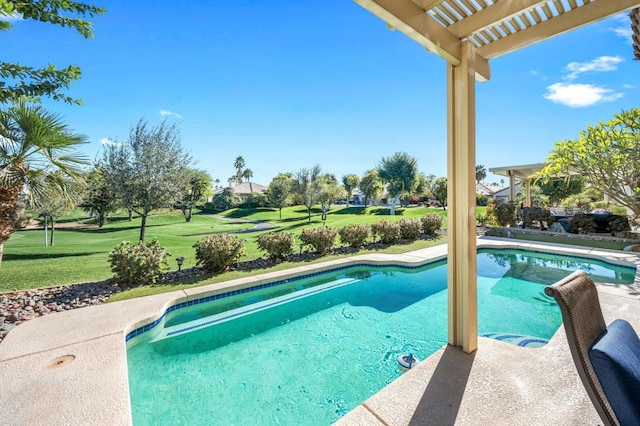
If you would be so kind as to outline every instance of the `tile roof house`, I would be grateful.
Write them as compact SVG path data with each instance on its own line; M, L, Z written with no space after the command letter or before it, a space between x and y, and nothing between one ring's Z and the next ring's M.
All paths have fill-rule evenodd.
M269 187L253 182L247 182L237 183L237 181L231 180L229 183L229 187L233 189L235 195L239 196L244 202L250 194L254 193L265 194L268 188ZM214 191L214 196L220 193L225 189L221 188Z

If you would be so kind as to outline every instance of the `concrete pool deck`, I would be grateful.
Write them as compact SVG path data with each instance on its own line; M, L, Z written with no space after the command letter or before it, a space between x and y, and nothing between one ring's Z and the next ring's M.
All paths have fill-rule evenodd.
M131 425L125 338L127 333L160 317L167 308L178 303L297 275L358 263L387 263L414 264L446 257L446 246L442 245L399 255L367 254L189 289L47 315L30 320L13 329L0 344L0 412L3 425L48 424L81 425ZM480 338L477 352L467 355L457 348L446 346L370 398L339 421L340 425L481 424L565 424L599 424L599 419L583 388L571 359L563 328L561 326L549 343L540 349L523 348L490 339ZM640 272L632 285L598 285L600 299L606 321L624 317L640 331ZM480 237L477 247L518 248L585 257L597 257L612 263L640 265L640 256L633 253Z

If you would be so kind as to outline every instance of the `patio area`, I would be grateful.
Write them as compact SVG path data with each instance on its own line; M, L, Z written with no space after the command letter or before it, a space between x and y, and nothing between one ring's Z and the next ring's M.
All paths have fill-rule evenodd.
M123 425L131 423L125 337L128 332L152 321L173 304L293 275L355 263L387 263L391 261L409 265L444 258L448 247L443 245L400 255L375 254L356 256L228 282L48 315L31 320L12 330L0 345L0 408L3 414L3 424L12 425L34 424L58 424L73 425L96 424ZM540 349L523 348L486 338L479 338L478 350L471 354L465 353L458 347L446 346L379 392L337 422L344 425L380 424L397 425L420 424L598 424L598 418L583 388L572 362L562 326L548 344ZM606 321L624 317L640 331L640 274L636 273L635 283L629 286L598 285ZM633 253L524 242L483 237L478 240L478 247L521 248L578 256L603 258L612 263L640 264L640 257Z

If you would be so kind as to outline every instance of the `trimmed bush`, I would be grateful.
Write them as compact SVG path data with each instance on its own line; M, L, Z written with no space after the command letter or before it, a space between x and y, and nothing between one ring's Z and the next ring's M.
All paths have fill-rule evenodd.
M582 234L588 234L594 232L596 229L596 224L593 218L589 217L584 214L576 214L572 218L570 223L571 229L575 232Z
M371 228L369 225L361 224L349 224L340 229L339 232L340 240L343 245L347 245L351 247L356 248L363 246L365 242L369 237L371 233Z
M380 221L371 225L371 230L375 240L377 237L381 243L388 244L392 244L399 238L400 234L400 227L398 223L399 222L395 222L384 220Z
M614 233L619 232L629 232L631 229L629 218L626 216L620 216L609 222L609 230Z
M196 250L196 266L202 265L205 270L212 272L221 272L226 270L237 262L244 253L244 247L245 241L239 237L228 234L214 234L196 242L194 246Z
M336 238L337 232L334 228L327 226L319 226L321 227L303 229L299 236L302 246L310 246L316 253L323 254L333 247Z
M430 213L420 218L422 226L422 233L428 235L434 235L441 229L443 221L443 217L434 213Z
M421 219L417 218L404 218L399 221L398 225L399 225L400 238L407 240L416 240L421 233L422 229Z
M503 227L510 226L514 227L516 224L516 219L515 212L516 208L514 202L509 202L505 203L500 203L494 204L490 203L487 208L487 213L492 220L499 226Z
M281 259L286 259L293 251L294 234L286 232L271 232L260 235L257 239L257 244L259 249L266 252L270 258L274 260Z
M116 279L121 282L132 285L140 285L148 283L155 283L162 274L162 270L163 266L167 266L167 257L171 255L159 244L158 240L154 238L151 242L147 243L141 241L135 244L128 241L121 242L108 254L112 272L114 272Z

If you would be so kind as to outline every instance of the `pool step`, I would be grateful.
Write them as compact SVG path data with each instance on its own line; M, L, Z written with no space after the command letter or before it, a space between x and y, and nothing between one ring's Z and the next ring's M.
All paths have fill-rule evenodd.
M283 304L291 301L296 300L359 281L359 279L349 278L343 278L326 283L296 291L292 293L265 300L227 311L218 314L163 328L151 342L152 343L193 331L201 328L210 326L221 323Z
M480 336L490 338L497 340L516 345L521 347L536 348L546 345L549 341L546 339L538 337L529 336L512 334L508 333L485 333Z

